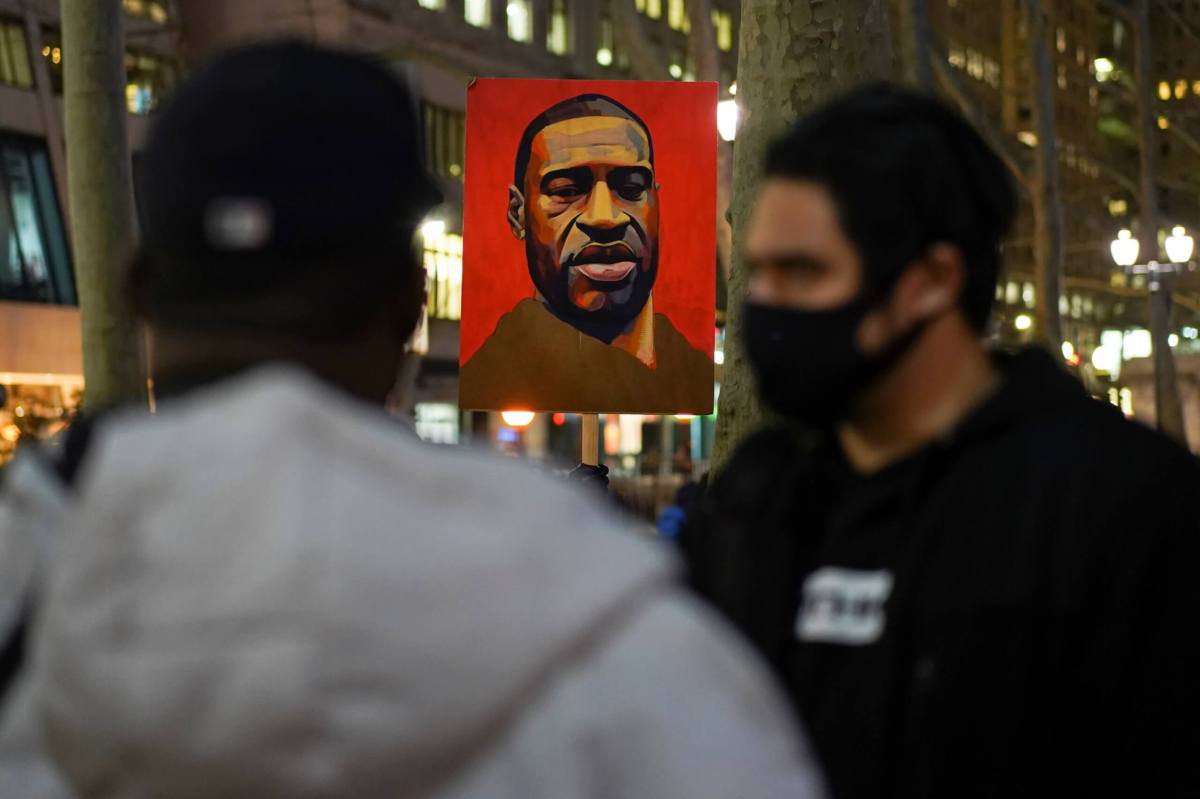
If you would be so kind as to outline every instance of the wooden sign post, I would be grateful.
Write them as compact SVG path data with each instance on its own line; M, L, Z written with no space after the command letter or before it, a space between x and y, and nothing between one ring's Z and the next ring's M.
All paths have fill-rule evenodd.
M595 466L599 464L599 414L582 414L582 429L581 464Z

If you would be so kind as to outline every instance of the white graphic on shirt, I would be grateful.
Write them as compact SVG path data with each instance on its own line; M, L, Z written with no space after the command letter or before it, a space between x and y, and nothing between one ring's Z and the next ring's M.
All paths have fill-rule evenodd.
M827 567L814 572L805 580L803 588L803 601L796 624L796 635L802 641L851 645L865 645L873 643L881 637L885 627L885 604L892 590L893 576L889 571L863 571L832 567Z

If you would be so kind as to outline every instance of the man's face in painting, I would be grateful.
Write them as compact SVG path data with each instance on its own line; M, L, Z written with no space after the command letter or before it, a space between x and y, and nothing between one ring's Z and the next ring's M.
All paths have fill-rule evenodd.
M609 342L627 328L645 306L656 276L658 257L659 205L648 134L638 122L618 116L584 116L548 124L533 137L523 186L510 190L509 220L515 234L525 238L529 270L534 283L555 315L596 337Z

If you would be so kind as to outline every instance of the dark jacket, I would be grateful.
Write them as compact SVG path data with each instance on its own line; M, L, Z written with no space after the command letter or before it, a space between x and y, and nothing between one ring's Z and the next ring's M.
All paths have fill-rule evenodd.
M834 797L1200 796L1200 662L1194 644L1200 587L1200 469L1188 452L1094 399L1042 352L1028 352L1005 362L1003 387L950 435L871 482L849 476L835 446L804 449L788 434L773 430L746 440L691 517L681 536L695 588L729 616L767 658L787 686L828 773ZM877 616L883 631L846 644L826 635L829 618L867 606L820 607L819 575L867 574L886 597ZM850 512L875 498L874 517ZM871 523L835 525L834 520L873 518Z

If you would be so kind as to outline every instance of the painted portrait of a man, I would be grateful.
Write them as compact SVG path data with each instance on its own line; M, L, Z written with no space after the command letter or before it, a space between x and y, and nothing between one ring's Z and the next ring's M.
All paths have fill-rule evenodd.
M503 201L494 203L493 213L502 218L509 239L503 246L523 259L525 270L513 276L534 289L501 315L480 346L461 363L460 404L466 408L516 408L589 412L704 413L712 406L712 348L696 347L656 305L656 289L665 263L692 273L672 276L712 282L714 260L692 264L664 259L663 202L692 203L703 226L711 222L713 198L675 195L658 172L655 130L626 104L600 92L584 92L552 103L524 125L512 159L511 181ZM512 263L498 253L482 253L468 245L464 292L470 298L473 274L488 264Z

